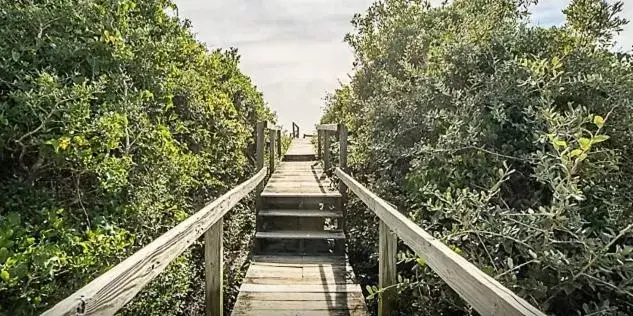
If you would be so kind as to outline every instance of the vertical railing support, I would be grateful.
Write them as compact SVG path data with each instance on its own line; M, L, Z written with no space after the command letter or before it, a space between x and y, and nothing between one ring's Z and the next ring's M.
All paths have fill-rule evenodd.
M348 130L344 124L339 124L338 128L339 138L339 167L345 172L347 172L347 146ZM343 182L339 180L338 187L339 191L341 195L341 208L344 213L346 209L347 197L347 188ZM345 229L345 213L341 221L341 225L340 229Z
M392 312L395 295L395 288L389 286L396 284L396 257L397 237L393 234L385 223L380 219L379 230L379 288L384 289L390 287L379 294L378 316L388 316Z
M263 168L264 164L265 137L264 133L265 127L266 122L258 122L256 128L256 166L257 172Z
M322 157L322 132L321 130L317 130L317 160L320 160Z
M280 159L281 161L282 149L282 136L281 129L277 130L277 136L276 140L277 148L277 152L278 156Z
M299 138L300 133L299 126L293 122L292 125L292 137L295 138Z
M273 173L275 169L275 155L276 147L275 143L276 133L277 135L276 130L270 128L269 133L269 174Z
M264 167L264 162L265 140L264 136L265 128L265 122L258 122L256 126L256 132L255 130L256 138L256 170L259 171ZM263 182L257 186L255 204L256 202L256 212L262 209L262 204L261 193L263 189ZM259 224L258 216L256 216L256 227L259 228Z
M330 150L330 135L329 135L327 130L323 130L325 131L322 131L323 141L323 158L324 170L329 176L330 167L331 169Z
M223 219L220 219L205 233L204 238L205 280L205 294L206 316L223 316Z

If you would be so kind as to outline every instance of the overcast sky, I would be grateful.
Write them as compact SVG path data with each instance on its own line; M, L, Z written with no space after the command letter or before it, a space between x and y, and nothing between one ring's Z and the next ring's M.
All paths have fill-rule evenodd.
M324 95L336 88L339 81L347 81L347 73L351 70L353 58L351 50L343 41L344 35L351 30L350 20L354 14L365 10L373 1L369 0L175 0L181 16L191 20L198 39L212 48L221 48L237 47L241 56L241 70L252 78L271 108L277 112L281 124L288 130L294 120L304 131L311 131L321 115ZM563 22L562 10L570 0L541 0L539 5L533 9L532 22L539 25L557 25ZM623 34L619 37L620 47L630 48L633 44L633 25L629 25ZM633 3L629 1L624 6L626 19L633 20Z

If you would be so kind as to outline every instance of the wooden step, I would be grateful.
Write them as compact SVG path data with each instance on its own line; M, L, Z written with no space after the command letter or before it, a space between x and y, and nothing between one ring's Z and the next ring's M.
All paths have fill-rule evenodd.
M312 154L286 154L288 155L284 155L283 161L312 161L316 160L316 155Z
M339 218L343 216L341 212L319 210L303 209L266 209L259 211L258 216L275 217L314 217L335 218Z
M286 230L281 231L277 231L257 232L255 237L261 239L340 239L345 239L345 234L341 231L306 231Z
M265 191L261 193L261 198L285 198L292 199L315 198L340 198L341 196L340 192L335 191L323 192L302 192L298 193L294 192L267 192Z

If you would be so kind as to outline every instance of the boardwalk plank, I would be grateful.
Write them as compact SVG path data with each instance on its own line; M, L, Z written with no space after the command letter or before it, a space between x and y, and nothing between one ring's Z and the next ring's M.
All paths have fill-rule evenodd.
M264 223L256 233L256 241L268 248L261 252L267 255L254 255L244 280L231 315L273 315L277 316L292 315L366 315L365 301L360 285L356 284L353 272L341 250L331 251L322 256L290 255L278 255L282 251L286 252L293 247L284 247L296 243L300 253L304 253L304 248L315 250L322 241L327 246L327 239L334 239L336 244L344 246L345 234L339 230L326 231L324 225L325 218L338 218L337 223L343 214L339 206L341 195L333 182L328 179L320 163L315 160L314 146L309 139L294 139L283 162L279 164L262 191L263 209L258 209L258 216Z

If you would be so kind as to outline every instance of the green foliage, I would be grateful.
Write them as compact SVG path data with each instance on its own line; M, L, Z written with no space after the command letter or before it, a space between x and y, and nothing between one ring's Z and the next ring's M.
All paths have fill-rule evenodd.
M323 123L345 122L350 128L350 167L354 176L404 211L427 231L532 304L552 315L628 315L633 313L633 186L632 146L633 86L631 55L608 51L611 40L624 21L617 16L622 4L596 0L572 1L567 10L567 26L546 28L530 26L526 21L526 8L532 1L496 0L458 0L434 9L424 1L389 0L375 3L365 13L354 18L355 31L345 38L357 54L352 82L329 95ZM404 259L398 263L402 315L472 314L472 310L427 267L400 244ZM375 286L376 219L352 198L347 223L351 258L372 295L379 291Z
M23 1L0 0L0 8L0 140L0 314L31 315L45 310L128 256L251 174L254 151L252 128L257 121L274 118L249 78L239 71L239 55L235 50L210 52L192 36L188 21L182 21L167 12L176 8L169 0L134 1L66 0ZM188 314L193 302L200 299L202 286L200 252L194 249L177 260L123 312L136 315L161 315ZM248 234L253 232L247 218L239 218L227 227L227 234ZM244 237L226 247L244 246ZM230 262L238 252L226 253Z

